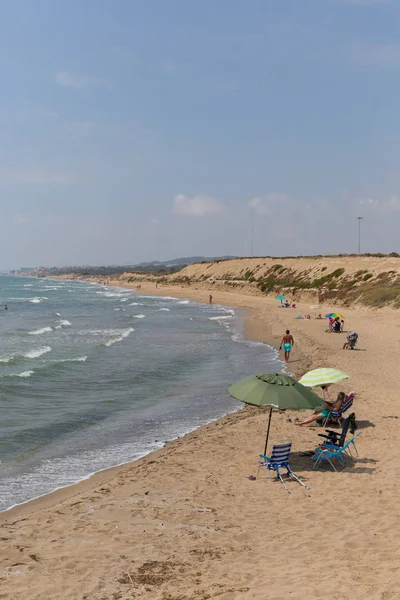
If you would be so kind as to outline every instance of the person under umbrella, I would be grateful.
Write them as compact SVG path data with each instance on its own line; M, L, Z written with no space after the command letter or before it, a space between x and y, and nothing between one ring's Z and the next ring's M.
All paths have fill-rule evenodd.
M332 402L325 401L325 407L321 410L315 411L309 416L301 420L295 422L295 424L301 426L310 424L321 419L327 419L330 413L333 412L339 411L346 396L343 392L339 392L336 400Z
M306 388L294 379L286 374L269 372L249 376L240 380L231 385L227 391L233 397L247 404L261 407L268 406L270 410L264 452L266 456L272 413L272 409L284 410L288 409L299 410L315 409L314 410L323 408L323 400L310 389Z

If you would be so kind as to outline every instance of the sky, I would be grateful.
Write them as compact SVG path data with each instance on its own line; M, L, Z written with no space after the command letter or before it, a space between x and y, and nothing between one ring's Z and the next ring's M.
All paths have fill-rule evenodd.
M361 252L399 252L400 202L400 0L134 0L15 0L1 3L0 42L1 87L0 102L0 134L1 267L124 264L194 255L301 255L357 252L358 216L362 216Z

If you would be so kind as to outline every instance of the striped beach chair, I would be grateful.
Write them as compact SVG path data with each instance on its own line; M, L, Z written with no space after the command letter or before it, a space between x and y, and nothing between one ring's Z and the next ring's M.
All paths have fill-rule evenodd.
M343 401L339 411L331 411L328 415L323 423L324 428L329 421L337 421L341 426L343 419L343 413L347 412L352 406L355 398L354 392L350 392Z
M283 479L279 469L284 467L286 470L286 478L293 478L309 491L311 489L301 481L298 476L293 473L288 462L292 445L292 441L287 439L288 440L283 440L275 441L273 446L271 455L270 457L260 454L260 458L264 460L259 461L259 467L263 466L267 468L270 479L272 481L271 471L275 471L278 480L280 480L288 494L291 494Z

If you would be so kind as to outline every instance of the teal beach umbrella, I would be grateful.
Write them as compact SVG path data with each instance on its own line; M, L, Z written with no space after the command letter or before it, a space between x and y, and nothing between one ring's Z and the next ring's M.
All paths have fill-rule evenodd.
M282 304L283 301L286 300L286 296L282 295L281 295L277 297L276 296L276 300L280 300L281 304Z
M264 454L266 454L272 413L273 408L281 410L291 409L298 410L315 410L323 407L323 400L311 390L302 385L290 376L284 374L271 372L266 372L246 377L232 384L227 391L233 397L247 404L261 407L266 406L270 407Z

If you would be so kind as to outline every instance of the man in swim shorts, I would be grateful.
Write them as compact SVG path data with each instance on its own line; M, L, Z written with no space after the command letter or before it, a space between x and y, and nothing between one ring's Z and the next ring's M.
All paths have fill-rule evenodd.
M283 345L285 360L287 362L289 361L289 357L291 350L294 345L294 339L289 330L286 330L286 333L283 335L280 347L281 350Z

